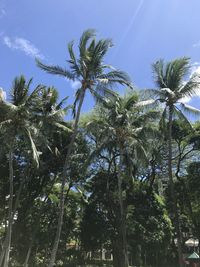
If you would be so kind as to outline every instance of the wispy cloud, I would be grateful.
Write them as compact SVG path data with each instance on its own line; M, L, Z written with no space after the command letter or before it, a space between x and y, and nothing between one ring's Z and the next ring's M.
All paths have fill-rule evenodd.
M144 0L140 0L140 1L136 9L135 9L131 18L128 25L127 26L119 42L117 47L114 52L112 57L115 57L123 43L126 38L131 30L133 26L136 19L137 18L140 11L141 10L144 3Z
M3 39L3 43L9 48L13 50L18 50L25 53L26 55L31 57L34 58L38 57L36 58L44 59L44 55L42 55L38 48L28 40L20 37L13 38L13 39L7 36L3 36L2 39Z
M200 47L200 41L197 42L192 45L194 48L199 47Z
M0 8L0 19L4 17L6 14L6 12L4 8Z

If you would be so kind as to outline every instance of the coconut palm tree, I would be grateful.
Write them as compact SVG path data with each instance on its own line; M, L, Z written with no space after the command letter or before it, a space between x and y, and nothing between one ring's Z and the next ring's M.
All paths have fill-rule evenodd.
M69 145L63 170L60 203L59 210L60 208L57 230L49 264L49 267L53 267L54 266L59 243L63 220L64 205L65 197L64 190L69 162L70 156L72 152L75 139L77 134L80 115L83 102L85 97L86 91L88 91L98 100L102 98L102 96L108 96L112 94L111 87L115 84L119 84L129 86L131 86L129 77L123 72L115 69L111 66L103 63L104 58L108 50L112 45L111 39L102 39L97 41L95 38L96 35L94 30L86 30L82 35L80 39L78 48L79 54L77 58L73 49L73 42L68 43L68 50L70 58L68 61L69 66L69 70L63 68L59 66L50 66L44 64L38 60L36 61L38 66L45 71L52 74L61 76L73 81L80 81L80 88L76 90L76 95L74 103L74 119L73 132L70 143Z
M174 185L172 163L172 125L173 117L178 117L186 123L192 127L184 113L196 114L200 114L199 110L188 105L184 104L182 100L186 97L191 97L197 93L200 87L200 78L196 73L186 82L184 80L188 78L190 69L191 67L189 58L183 57L184 58L179 58L169 62L165 63L162 59L153 64L153 71L156 85L158 86L158 89L149 90L163 106L164 104L164 109L162 115L161 122L161 126L165 124L166 119L168 123L168 169L169 181L170 185L171 197L173 204L174 222L177 235L178 245L179 264L182 265L181 233L180 229L178 213L177 208L177 203L175 194Z
M122 256L121 266L125 267L129 266L127 242L126 237L126 213L124 203L123 191L122 187L123 179L127 174L129 178L134 178L134 170L137 166L145 163L147 164L146 146L147 142L145 142L147 135L154 132L148 123L159 114L155 111L150 111L146 113L144 111L145 106L149 105L149 101L139 101L138 95L134 94L123 97L116 94L108 100L102 102L103 108L100 109L99 116L94 114L91 118L86 118L86 123L88 130L93 129L98 132L99 145L91 157L91 158L95 155L99 155L99 153L114 149L118 151L118 169L117 173L118 183L118 196L120 212L120 226L119 232L122 245Z
M43 148L48 149L50 153L54 153L56 154L60 153L59 149L53 144L55 135L60 135L61 132L69 133L69 136L72 131L69 125L64 120L64 118L67 113L72 107L70 106L66 106L66 102L68 98L67 96L59 102L59 95L57 90L53 87L43 87L40 94L40 99L41 104L37 108L35 119L35 122L38 126L40 137L39 143L42 144ZM39 227L39 220L38 223L35 227L33 237L27 252L26 258L23 267L27 267L29 259L32 249L34 242L35 236ZM42 154L44 151L42 149Z
M31 122L32 112L34 107L38 102L38 94L42 87L43 86L38 86L29 95L29 91L32 80L26 81L23 75L14 80L11 95L11 102L9 103L5 101L1 98L0 107L0 128L1 136L5 145L8 150L9 174L9 199L8 212L9 210L8 219L8 226L3 248L0 259L0 266L8 267L9 262L11 241L12 233L12 227L14 215L13 208L13 188L14 170L13 168L14 154L17 144L18 139L23 137L29 142L32 152L33 160L37 167L39 164L39 158L37 150L34 141L34 136L37 132L35 125Z

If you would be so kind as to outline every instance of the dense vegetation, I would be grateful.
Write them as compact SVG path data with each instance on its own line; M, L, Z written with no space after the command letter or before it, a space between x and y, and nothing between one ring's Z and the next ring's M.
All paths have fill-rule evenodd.
M185 255L190 252L184 242L191 236L200 239L200 176L200 125L198 118L200 111L183 103L182 99L196 94L199 87L199 78L197 74L190 75L190 60L184 57L168 62L161 60L152 65L154 75L155 89L143 90L135 90L128 75L104 63L104 57L112 44L110 40L96 40L94 31L88 30L81 35L77 54L73 49L73 42L68 44L69 57L67 69L57 66L48 66L37 60L37 65L48 73L63 76L73 81L79 81L81 86L77 90L74 103L67 103L67 97L60 102L57 88L42 85L32 88L32 80L28 80L23 76L15 78L10 92L9 101L5 100L1 89L0 94L0 267L16 266L71 266L106 263L115 267L142 266L181 266ZM96 102L95 108L88 114L80 114L87 90L92 94ZM124 88L124 94L120 95L116 92L119 86ZM73 120L66 120L66 115L72 112ZM104 253L103 259L97 259L97 253ZM112 253L114 259L108 260L106 254ZM193 120L188 121L188 113Z

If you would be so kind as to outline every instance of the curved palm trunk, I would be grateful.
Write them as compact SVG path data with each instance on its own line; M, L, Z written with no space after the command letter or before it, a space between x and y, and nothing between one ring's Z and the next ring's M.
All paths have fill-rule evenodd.
M179 217L177 207L176 193L175 193L173 177L172 168L172 123L173 109L170 105L169 110L169 120L168 139L168 154L169 152L168 159L168 170L170 185L170 189L172 202L174 222L175 228L177 235L177 244L178 250L179 266L183 266L183 260L181 236L180 226L179 221Z
M5 250L4 263L3 267L8 267L10 255L11 240L12 232L13 213L13 177L13 154L12 147L9 152L9 179L10 187L9 191L10 195L9 202L9 208L8 225L8 230L6 240Z
M50 261L48 267L52 267L54 266L57 252L60 238L62 228L64 211L65 195L65 187L67 172L69 166L69 162L73 147L78 131L78 124L80 116L82 106L84 99L86 88L82 87L80 99L76 116L74 125L73 132L70 143L68 149L67 153L63 170L62 178L61 191L59 209L59 214L57 228L56 235L54 241L53 247L52 249Z
M122 177L123 171L122 173L123 165L123 147L120 143L120 157L119 162L118 179L118 193L120 209L120 232L122 239L123 258L123 263L122 267L128 267L129 265L128 255L127 246L126 232L125 217L124 207L123 203L122 188Z

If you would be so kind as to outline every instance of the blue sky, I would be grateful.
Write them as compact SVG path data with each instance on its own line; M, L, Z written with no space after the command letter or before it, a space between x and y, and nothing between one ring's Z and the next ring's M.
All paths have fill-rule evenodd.
M11 87L13 78L18 75L23 74L28 78L34 77L34 85L41 83L47 85L53 85L58 88L61 97L68 95L70 96L69 102L73 99L76 84L72 84L59 77L52 76L43 72L36 67L34 59L36 56L41 58L45 63L51 63L66 66L66 60L68 59L67 48L67 43L72 40L78 40L83 31L89 28L95 28L98 32L98 38L112 38L115 46L110 50L105 62L127 72L131 77L135 85L140 88L152 88L153 84L151 64L160 58L168 60L183 56L191 57L191 61L194 65L193 70L200 71L200 31L199 24L200 0L31 0L20 0L16 1L12 0L0 0L0 56L1 60L0 69L0 87L2 87L8 92ZM85 112L91 108L92 100L88 95L84 105ZM200 104L199 97L196 97L188 103L200 109Z

